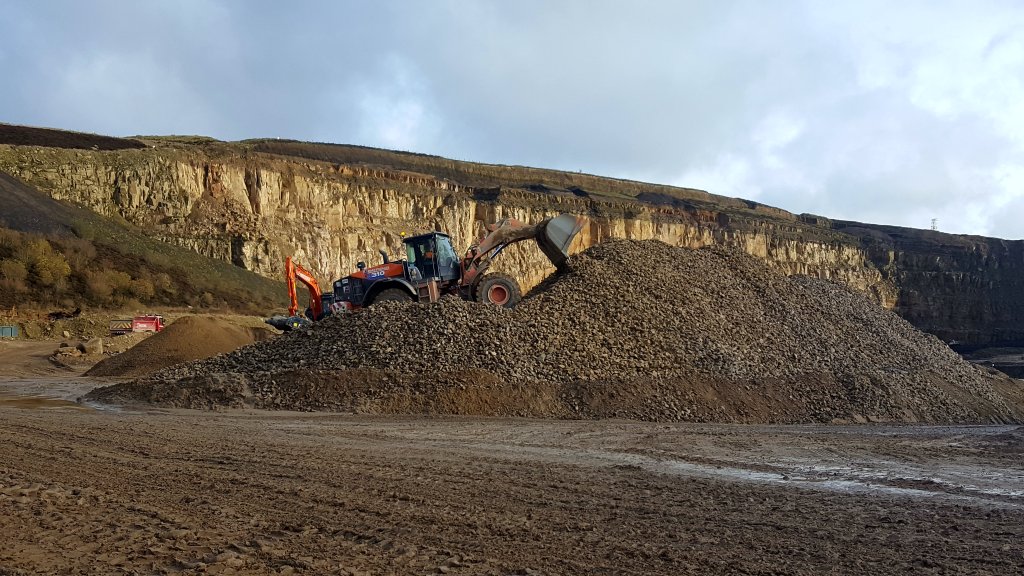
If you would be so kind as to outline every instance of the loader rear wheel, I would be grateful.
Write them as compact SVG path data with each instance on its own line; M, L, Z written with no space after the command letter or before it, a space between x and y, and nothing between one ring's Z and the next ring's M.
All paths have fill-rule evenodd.
M479 283L475 292L477 301L507 308L513 308L521 299L521 291L517 282L507 275L494 273L486 275Z
M407 292L399 288L391 288L380 291L374 298L371 305L379 302L386 301L409 302L413 301L412 296Z

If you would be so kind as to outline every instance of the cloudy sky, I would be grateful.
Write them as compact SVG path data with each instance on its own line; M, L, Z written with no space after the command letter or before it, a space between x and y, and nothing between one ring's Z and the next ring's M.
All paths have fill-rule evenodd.
M213 0L121 1L0 0L0 121L113 134L202 134L224 139L280 137L396 148L476 161L540 166L700 188L801 212L924 228L936 217L941 231L1024 238L1024 3L1020 0L843 1L797 0L621 0L398 0L297 1Z

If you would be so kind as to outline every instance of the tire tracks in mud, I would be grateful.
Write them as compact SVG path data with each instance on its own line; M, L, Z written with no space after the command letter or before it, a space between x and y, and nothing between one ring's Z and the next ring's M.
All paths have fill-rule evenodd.
M747 428L666 427L639 423L580 423L501 420L445 420L174 412L125 414L3 410L0 422L0 512L0 567L69 574L135 570L154 573L463 574L728 574L733 573L856 574L972 572L1017 573L1024 562L1016 545L1024 535L1024 514L1020 510L877 494L849 494L693 475L665 474L625 463L585 456L598 450L692 459L706 451L724 463L746 451L785 454L795 445L856 455L871 449L862 437L850 442L841 434L805 439L794 433ZM891 453L899 443L883 438L877 448ZM903 453L917 445L911 436Z

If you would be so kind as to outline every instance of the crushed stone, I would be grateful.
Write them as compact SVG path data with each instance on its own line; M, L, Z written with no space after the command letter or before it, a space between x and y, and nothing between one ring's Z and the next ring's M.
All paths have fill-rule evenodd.
M575 255L568 270L546 279L512 311L446 297L436 304L383 303L353 315L328 317L311 328L200 361L172 366L140 380L93 391L90 399L119 403L142 402L193 408L249 406L258 408L393 413L472 414L543 417L746 422L753 423L895 421L910 422L1020 422L1024 403L1012 380L987 373L967 362L939 340L842 285L812 278L783 276L752 256L722 247L680 249L657 241L612 240Z
M219 354L233 351L248 344L267 339L272 332L261 328L242 327L220 318L201 316L186 316L176 320L160 332L146 338L136 337L137 344L114 356L109 357L99 362L86 372L86 376L103 377L141 377L168 367L191 361L204 359Z

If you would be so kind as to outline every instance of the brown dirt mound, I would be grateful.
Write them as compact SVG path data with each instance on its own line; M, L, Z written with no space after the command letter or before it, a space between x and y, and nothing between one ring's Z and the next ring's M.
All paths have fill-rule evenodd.
M271 333L266 329L241 327L222 319L199 316L186 316L175 321L159 333L147 338L127 351L102 361L86 372L86 376L109 377L140 377L165 368L186 362L205 359L216 355L233 351L243 346L266 339Z
M680 249L655 241L609 241L575 257L568 272L549 278L512 311L447 298L434 305L381 304L354 315L328 318L309 329L207 361L170 368L130 387L96 390L91 399L123 402L138 400L195 407L212 404L312 410L493 414L508 413L533 416L613 417L664 420L767 422L898 421L954 422L1017 421L1024 415L1019 395L1005 393L1007 385L969 364L935 337L920 332L894 314L836 283L781 275L753 257L723 248ZM226 380L234 387L233 397L224 398Z

